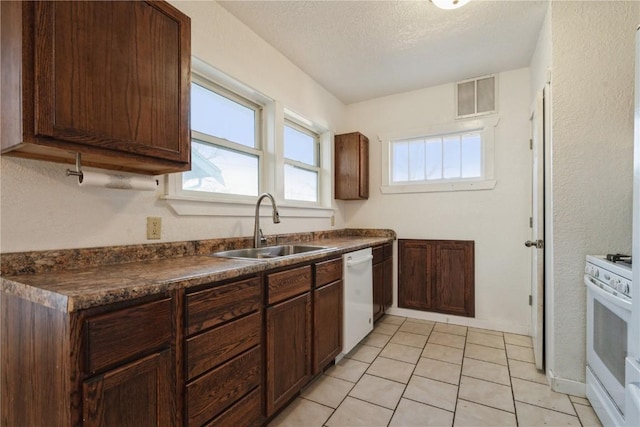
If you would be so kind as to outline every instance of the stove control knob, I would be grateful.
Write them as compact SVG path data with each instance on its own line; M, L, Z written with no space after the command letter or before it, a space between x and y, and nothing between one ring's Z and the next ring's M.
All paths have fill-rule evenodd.
M627 282L624 286L624 290L623 292L628 295L630 295L630 284L628 283Z
M599 270L595 267L594 266L593 276L597 278L599 277Z

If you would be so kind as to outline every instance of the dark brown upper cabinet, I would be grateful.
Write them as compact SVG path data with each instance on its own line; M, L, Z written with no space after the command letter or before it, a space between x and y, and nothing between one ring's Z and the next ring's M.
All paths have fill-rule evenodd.
M336 135L334 139L335 143L334 151L335 159L334 165L335 171L335 198L342 200L351 200L368 199L369 195L369 141L367 137L358 132L355 132L346 134Z
M149 174L160 174L190 169L189 91L190 79L190 19L168 3L160 1L37 1L33 2L2 2L2 154L67 163L75 162L75 153L82 153L84 165Z

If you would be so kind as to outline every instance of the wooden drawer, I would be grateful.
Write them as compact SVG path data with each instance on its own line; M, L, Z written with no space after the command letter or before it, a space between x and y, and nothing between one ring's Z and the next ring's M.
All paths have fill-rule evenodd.
M342 262L342 258L337 258L329 261L321 262L316 264L315 285L317 288L322 286L336 281L341 279L343 273Z
M243 315L259 310L261 305L261 280L257 277L228 284L189 294L186 298L186 322L187 334L192 334L201 330L209 328Z
M259 346L237 357L199 378L187 386L186 396L187 418L188 426L199 426L215 417L261 383L261 347Z
M393 254L393 249L392 244L385 244L383 247L384 260L391 258Z
M267 275L268 291L268 303L273 304L282 301L310 290L311 288L311 266L306 266Z
M372 253L373 257L372 264L376 264L382 262L384 258L384 250L383 245L372 248Z
M237 402L228 409L206 425L206 427L236 427L240 426L255 427L260 426L262 422L261 400L262 388L258 387Z
M189 338L186 343L187 381L247 350L261 342L261 316L259 312Z
M161 300L88 318L85 322L85 330L87 363L85 368L88 373L92 374L107 367L132 358L137 355L163 346L169 343L172 335L172 321L171 298Z

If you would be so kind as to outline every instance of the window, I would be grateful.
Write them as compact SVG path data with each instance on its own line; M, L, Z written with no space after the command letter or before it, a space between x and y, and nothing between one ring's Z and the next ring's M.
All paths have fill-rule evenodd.
M258 196L260 189L260 168L262 155L260 139L261 106L202 79L193 79L191 86L192 169L182 174L182 188L185 190L243 196Z
M421 182L437 180L454 179L481 178L482 162L481 137L479 132L455 134L391 141L392 163L392 184L412 182Z
M383 169L382 189L382 193L397 193L489 189L495 186L493 178L493 132L498 119L486 119L453 124L408 134L396 134L383 137L383 161L388 167Z
M281 217L329 218L334 214L331 197L332 177L330 160L333 136L322 116L313 121L288 108L282 103L237 80L193 56L191 91L191 171L168 175L164 198L177 215L199 215L229 217L254 217L256 200L259 193L268 192L275 197Z
M289 200L311 202L319 202L319 176L320 172L319 157L319 135L314 132L291 121L286 120L284 126L283 140L284 152L284 199Z

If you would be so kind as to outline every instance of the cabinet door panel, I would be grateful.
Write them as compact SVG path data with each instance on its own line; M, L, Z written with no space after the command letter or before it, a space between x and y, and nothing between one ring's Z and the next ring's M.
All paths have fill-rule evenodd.
M189 99L189 62L190 26L189 19L167 4L144 2L73 1L69 2L36 2L35 51L35 136L50 137L63 141L187 163L190 157L187 111Z
M467 316L474 316L473 291L473 242L452 242L442 242L437 244L436 295L436 309L442 312Z
M399 258L398 299L398 307L423 310L429 310L433 308L433 293L431 276L433 268L433 255L434 248L423 243L407 241L401 241L398 246Z
M302 295L266 309L267 329L266 333L267 345L267 379L266 384L267 408L267 416L271 415L299 391L311 377L311 296L308 292Z
M151 426L175 426L174 417L175 410L173 397L171 351L165 350L129 364L89 380L83 384L83 417L85 426L109 426L136 427L144 425Z
M343 297L343 283L341 280L328 285L314 291L314 375L322 369L332 361L340 352L342 348Z

